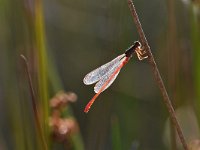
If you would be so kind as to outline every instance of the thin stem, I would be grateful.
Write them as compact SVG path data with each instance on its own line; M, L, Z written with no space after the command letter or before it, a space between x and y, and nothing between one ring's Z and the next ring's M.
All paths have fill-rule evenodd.
M35 94L32 83L31 77L30 75L28 62L25 56L24 55L20 55L20 57L24 60L26 73L28 77L28 81L31 95L31 99L34 113L34 117L35 121L39 134L41 138L42 144L43 142L42 146L43 144L43 149L46 150L48 149L47 146L44 136L43 131L42 133L42 128L39 118L39 112L37 108Z
M188 150L188 147L183 134L182 130L176 117L175 112L170 100L164 84L159 71L158 69L149 45L145 35L144 33L140 22L134 5L132 0L128 0L128 4L134 21L141 40L141 42L148 54L149 58L149 62L153 71L154 76L163 97L163 101L166 106L171 118L173 125L176 129L181 142L185 150Z
M48 77L47 73L48 71L48 63L46 47L46 46L45 25L43 11L43 1L41 0L35 0L34 6L35 10L34 26L35 28L35 40L36 52L36 56L38 60L38 77L39 75L38 81L39 97L41 100L41 105L43 110L42 115L41 113L43 119L40 121L44 122L41 124L44 129L44 133L46 137L48 136L49 132L49 126L45 123L48 122L49 112L49 101L48 103L49 98ZM49 142L48 139L47 142Z

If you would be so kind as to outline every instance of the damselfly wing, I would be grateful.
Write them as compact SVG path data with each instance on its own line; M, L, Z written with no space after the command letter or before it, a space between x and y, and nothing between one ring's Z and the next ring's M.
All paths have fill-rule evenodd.
M85 76L83 80L84 84L89 85L95 83L101 79L101 78L107 74L108 74L109 71L113 70L113 67L117 67L116 65L120 63L120 61L125 55L126 54L122 54L111 61L103 65L92 71Z

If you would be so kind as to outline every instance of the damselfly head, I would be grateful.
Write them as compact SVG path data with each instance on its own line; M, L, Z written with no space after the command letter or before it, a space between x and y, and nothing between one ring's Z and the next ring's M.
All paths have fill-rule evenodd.
M126 57L131 57L133 53L134 53L136 49L141 49L141 45L139 41L135 41L133 46L132 44L125 52Z
M141 48L141 43L139 41L135 41L134 44L135 50L137 48Z

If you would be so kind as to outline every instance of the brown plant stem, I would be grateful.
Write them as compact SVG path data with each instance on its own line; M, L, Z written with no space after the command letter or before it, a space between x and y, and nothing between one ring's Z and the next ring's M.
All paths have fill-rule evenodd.
M134 21L139 35L141 40L141 42L144 47L144 48L148 54L148 59L150 64L153 71L154 76L162 95L164 103L165 104L170 115L170 117L172 121L173 125L176 129L181 142L185 150L188 150L188 147L183 134L182 130L176 117L175 112L170 100L164 84L159 71L158 69L149 45L145 35L144 33L140 22L134 5L132 0L128 0L128 5L129 7Z
M25 64L25 69L28 79L29 86L31 95L31 99L34 113L34 117L37 128L42 142L42 145L44 150L48 150L44 135L42 131L42 127L39 119L39 110L38 112L36 101L35 94L32 83L31 77L30 75L28 62L25 56L24 55L20 55L20 56L23 60Z

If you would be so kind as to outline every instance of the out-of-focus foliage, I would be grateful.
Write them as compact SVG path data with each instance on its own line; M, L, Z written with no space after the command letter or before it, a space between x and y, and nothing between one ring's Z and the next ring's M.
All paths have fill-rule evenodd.
M162 102L162 98L155 83L152 72L147 60L139 61L135 55L122 70L113 85L99 96L88 114L83 113L84 107L94 94L92 86L84 86L82 80L88 72L109 61L125 51L135 40L139 40L126 0L70 0L0 0L0 7L0 111L0 130L0 150L29 150L42 149L42 143L35 123L28 82L23 62L20 58L20 54L24 54L29 62L31 77L33 81L33 87L36 93L36 101L38 105L43 132L49 149L104 150L153 150L182 149L173 128L170 123L166 109ZM173 0L133 0L146 36L154 55L168 92L174 106L188 144L193 148L197 145L199 140L200 106L200 24L199 1ZM50 101L60 90L73 91L78 97L77 101L58 110L53 110ZM61 141L53 139L51 135L60 131L67 134L66 129L74 131Z

